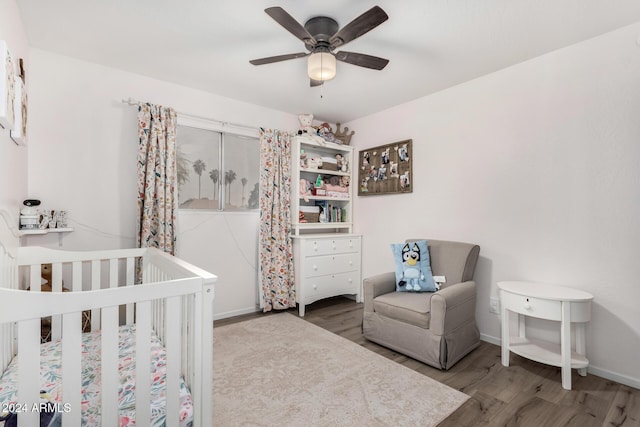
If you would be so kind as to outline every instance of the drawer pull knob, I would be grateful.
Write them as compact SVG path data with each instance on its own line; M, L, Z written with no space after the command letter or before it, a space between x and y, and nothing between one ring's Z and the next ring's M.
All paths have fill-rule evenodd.
M352 283L353 281L350 277L348 280L349 283Z
M349 261L349 265L352 266L353 264L353 262L351 261Z
M317 265L315 265L314 264L313 269L317 271L318 269Z
M317 289L317 285L313 284L315 285L312 286L314 290Z
M528 310L532 309L531 308L531 305L529 301L527 300L524 304L524 308Z

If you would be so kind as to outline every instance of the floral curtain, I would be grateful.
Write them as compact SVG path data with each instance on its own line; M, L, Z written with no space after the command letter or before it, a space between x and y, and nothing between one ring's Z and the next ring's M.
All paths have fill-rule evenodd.
M259 277L264 311L286 309L290 307L295 307L294 273L292 255L292 244L290 235L291 149L291 139L288 133L276 130L260 129L260 198L259 202L260 212L259 261Z
M137 230L137 247L155 247L174 255L176 240L176 215L178 206L176 160L176 133L177 113L171 108L145 103L141 103L138 108L138 130L139 140L138 163L138 207Z

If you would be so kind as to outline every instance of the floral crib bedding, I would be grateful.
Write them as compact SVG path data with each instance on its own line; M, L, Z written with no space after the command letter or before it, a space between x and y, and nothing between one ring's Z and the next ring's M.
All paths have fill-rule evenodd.
M82 426L101 426L100 408L101 350L100 331L82 334ZM119 327L119 373L120 377L119 396L119 427L135 426L135 325ZM166 378L166 352L156 335L152 333L151 346L151 367L152 371L151 398L151 426L165 426L165 407L166 394L165 390ZM52 401L63 403L61 378L62 372L61 360L62 356L62 346L61 339L41 344L41 390L46 391ZM17 397L17 358L14 358L0 379L0 405L7 407L8 402L15 402ZM181 427L191 427L193 417L193 405L189 391L181 376L179 393L181 406L179 417Z

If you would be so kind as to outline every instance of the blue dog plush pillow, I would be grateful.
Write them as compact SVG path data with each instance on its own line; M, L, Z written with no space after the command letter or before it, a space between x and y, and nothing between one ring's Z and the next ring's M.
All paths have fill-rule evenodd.
M437 289L432 273L428 249L426 240L415 241L415 242L392 244L391 247L394 257L395 262L396 284L396 291L401 292L435 292Z

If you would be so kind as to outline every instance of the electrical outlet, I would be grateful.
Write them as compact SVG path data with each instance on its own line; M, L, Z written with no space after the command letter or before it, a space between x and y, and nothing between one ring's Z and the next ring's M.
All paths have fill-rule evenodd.
M490 305L489 309L490 313L499 314L500 312L500 308L499 299L495 298L490 298Z

